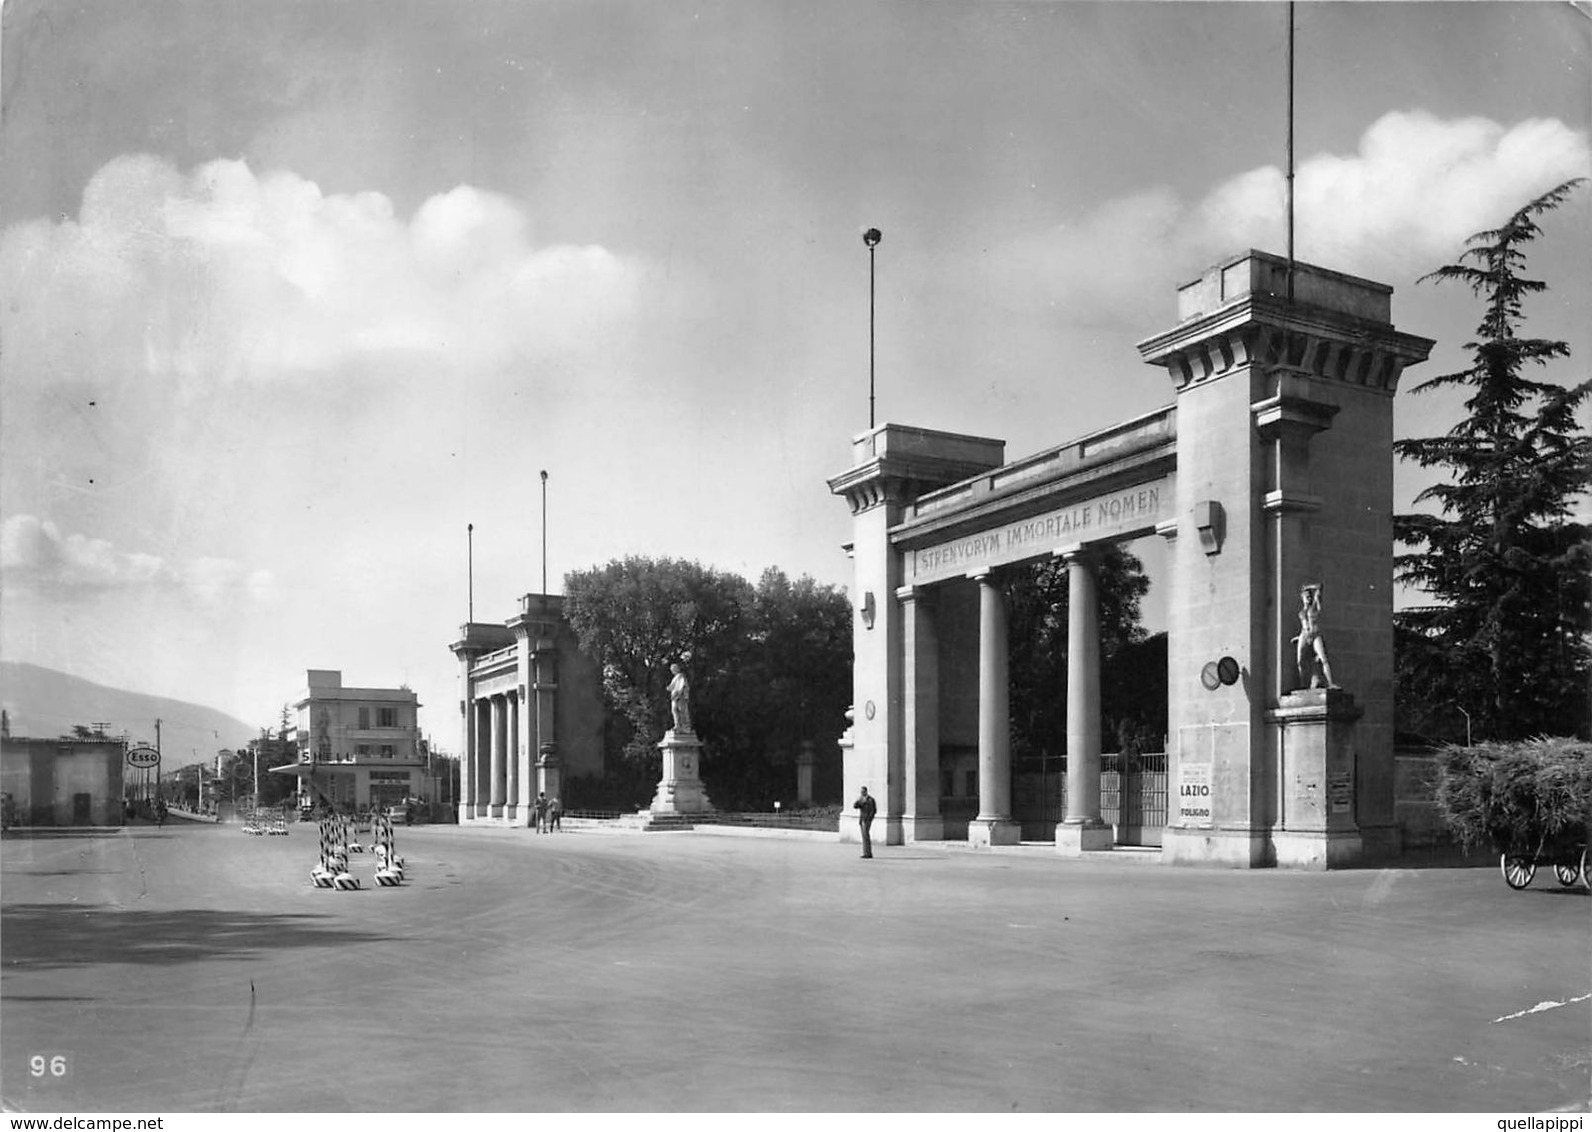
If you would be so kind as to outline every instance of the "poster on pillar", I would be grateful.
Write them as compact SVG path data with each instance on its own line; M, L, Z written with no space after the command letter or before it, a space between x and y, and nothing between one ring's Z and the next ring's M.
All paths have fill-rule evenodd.
M1179 791L1178 824L1185 827L1209 827L1212 823L1212 796L1211 792L1212 768L1210 763L1181 763L1179 767Z

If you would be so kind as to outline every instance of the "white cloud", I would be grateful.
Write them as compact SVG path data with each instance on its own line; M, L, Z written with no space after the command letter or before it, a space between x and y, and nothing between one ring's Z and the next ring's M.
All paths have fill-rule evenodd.
M594 336L612 339L632 316L643 268L599 246L532 245L528 217L507 198L466 186L429 199L407 223L381 193L323 194L317 185L287 171L258 175L241 161L213 161L184 174L161 159L140 155L117 158L99 170L86 188L79 219L12 226L0 242L0 293L11 374L39 384L110 370L124 377L256 380L329 371L362 359L408 353L438 359L449 373L506 365L575 349Z
M1592 172L1588 137L1556 120L1532 119L1507 127L1483 118L1444 120L1422 110L1386 113L1365 131L1354 154L1315 154L1298 164L1295 183L1296 253L1301 260L1397 283L1456 258L1469 234L1497 224L1533 196L1565 180ZM1255 247L1282 253L1286 247L1285 188L1282 169L1270 165L1240 173L1191 204L1162 187L1118 199L1016 251L1023 261L1034 263L1051 299L1083 320L1131 311L1136 297L1161 294L1227 254Z
M210 604L267 596L272 586L271 575L228 559L208 557L172 564L158 556L119 550L109 541L78 534L63 535L54 523L28 514L9 516L0 527L0 567L8 590L65 593L144 589L163 589L179 592Z

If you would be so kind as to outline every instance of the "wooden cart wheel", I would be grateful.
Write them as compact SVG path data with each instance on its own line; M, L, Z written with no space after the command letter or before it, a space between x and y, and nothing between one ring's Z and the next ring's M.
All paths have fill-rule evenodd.
M1513 889L1523 889L1531 883L1536 871L1536 863L1532 857L1517 854L1503 853L1500 860L1501 870L1507 884Z
M1567 887L1574 886L1580 878L1582 865L1580 861L1573 859L1566 863L1555 862L1553 867L1556 878L1561 885Z

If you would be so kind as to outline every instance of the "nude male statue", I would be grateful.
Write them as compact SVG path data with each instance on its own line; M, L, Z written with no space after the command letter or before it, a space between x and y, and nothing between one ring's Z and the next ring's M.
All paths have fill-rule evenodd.
M1297 643L1296 663L1301 684L1310 688L1326 687L1334 690L1339 686L1334 682L1319 624L1320 620L1322 583L1307 583L1301 587L1300 634L1294 639ZM1319 662L1319 672L1315 671Z

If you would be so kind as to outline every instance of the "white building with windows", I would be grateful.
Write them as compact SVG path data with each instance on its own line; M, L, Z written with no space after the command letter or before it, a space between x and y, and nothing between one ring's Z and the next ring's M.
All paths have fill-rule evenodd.
M307 687L295 703L299 787L301 802L307 804L318 800L343 808L361 809L402 804L407 799L424 797L426 781L425 755L418 732L418 696L409 688L344 688L340 670L307 670Z

